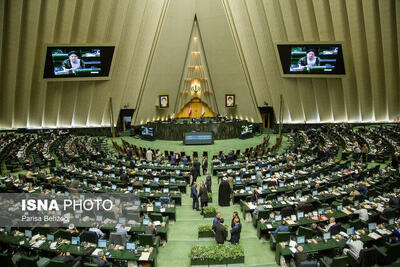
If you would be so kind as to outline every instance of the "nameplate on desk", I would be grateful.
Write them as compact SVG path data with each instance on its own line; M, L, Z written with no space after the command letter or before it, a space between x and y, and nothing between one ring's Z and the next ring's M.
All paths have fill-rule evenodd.
M270 229L272 229L273 228L271 224L267 224L267 228Z
M153 211L153 207L147 207L147 211Z
M160 208L160 212L162 213L165 212L165 208Z

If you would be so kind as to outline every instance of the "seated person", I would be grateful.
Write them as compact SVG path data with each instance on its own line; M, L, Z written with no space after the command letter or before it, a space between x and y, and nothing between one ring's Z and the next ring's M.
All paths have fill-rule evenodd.
M323 226L325 227L323 228L319 226L317 227L320 231L329 232L331 227L335 225L336 224L334 216L333 218L332 216L329 220L329 224Z
M62 66L63 70L70 70L74 71L76 69L81 69L85 68L85 64L84 61L78 58L78 53L75 51L71 51L68 53L68 57L70 57L62 62Z
M93 258L92 261L93 264L97 264L97 266L111 266L111 263L107 261L106 256L105 258L104 253L103 251L99 251L98 256Z
M117 229L116 227L116 232L119 232L124 234L127 239L129 238L128 234L125 228L126 224L125 226L125 223L122 223Z
M342 251L347 255L347 253L349 253L356 259L360 258L359 257L360 251L363 249L364 245L362 241L357 239L355 235L353 235L346 243L346 245L350 248L346 248Z
M364 222L368 222L369 217L368 210L364 208L365 207L361 204L359 209L356 209L354 212L354 214L358 214L359 215L359 219Z
M94 232L97 234L98 238L100 238L104 236L104 234L98 227L98 226L97 222L94 222L92 228L88 228L90 229L87 231Z
M79 257L75 258L74 256L70 255L70 252L59 252L59 254L51 260L63 261L66 265L67 266L73 266L76 262L81 260L81 257Z
M73 225L75 224L70 224L66 230L67 231L72 235L70 236L77 237L78 237L80 233L79 232L75 226Z
M317 267L318 265L317 261L309 261L308 258L308 254L304 252L303 253L303 248L302 246L298 246L297 249L297 251L294 256L295 260L295 263L297 267L304 266L315 266Z
M320 65L320 58L316 56L316 52L314 49L310 49L306 51L306 56L300 58L297 64L298 64L298 67L303 70L309 70L310 68L311 67Z
M282 220L281 224L283 225L278 226L275 230L271 232L272 231L268 231L268 233L273 235L276 239L277 235L277 233L280 232L289 232L289 228L286 224L286 221L284 220Z

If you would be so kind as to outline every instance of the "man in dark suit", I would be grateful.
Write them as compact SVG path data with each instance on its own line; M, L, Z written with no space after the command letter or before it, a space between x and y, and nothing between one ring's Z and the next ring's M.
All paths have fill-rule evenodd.
M202 163L203 174L204 176L207 172L208 164L208 160L207 158L203 156Z
M70 255L70 252L64 252L66 253L60 252L53 260L65 262L66 266L73 266L76 262L81 260L81 257L79 257L75 258L74 256Z
M227 235L227 230L223 224L225 219L221 218L219 223L215 226L215 239L217 243L218 244L222 244L226 241Z
M207 174L206 179L206 180L205 184L206 183L207 190L210 194L212 192L211 187L212 185L212 181L211 176L207 171L206 176Z
M194 158L193 166L192 167L193 181L196 181L198 176L200 176L200 163L197 158Z
M190 196L193 200L192 209L197 209L195 210L199 211L199 205L198 198L197 185L196 181L194 181L192 186L191 187L191 194Z
M242 225L241 227L240 219L237 217L235 218L234 219L234 225L230 230L231 236L231 240L230 240L232 244L239 244L241 229Z
M397 174L399 171L399 160L400 162L399 154L397 151L392 157L392 163L391 161L392 168L396 170Z
M121 175L120 178L121 182L125 184L126 186L128 182L128 176L125 170L124 170Z

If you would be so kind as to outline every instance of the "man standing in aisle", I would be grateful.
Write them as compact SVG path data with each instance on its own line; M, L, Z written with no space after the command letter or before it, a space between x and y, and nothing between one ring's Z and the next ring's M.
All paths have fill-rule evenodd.
M208 159L204 156L203 155L202 164L203 174L204 176L207 172L208 164Z
M194 181L191 187L191 194L190 196L193 200L192 209L197 209L195 210L199 211L199 205L198 198L197 185L196 181Z

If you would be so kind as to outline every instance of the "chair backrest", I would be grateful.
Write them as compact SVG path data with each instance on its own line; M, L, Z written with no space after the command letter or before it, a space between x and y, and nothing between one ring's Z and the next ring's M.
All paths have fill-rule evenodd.
M141 246L146 246L146 245L150 246L154 246L153 237L153 235L151 234L139 234L138 236L139 242Z
M348 265L349 264L348 257L347 255L343 255L345 256L340 256L334 257L330 266L333 267L344 267Z
M92 263L85 262L87 263L83 263L83 267L96 267L99 265Z
M110 237L109 241L111 244L115 244L125 246L126 242L126 235L125 237L124 233L118 232L112 232L111 234L110 232Z
M377 263L378 259L378 253L376 249L372 247L372 248L367 249L363 249L360 251L360 255L359 262L362 267L367 267L372 266Z
M160 213L153 213L149 214L149 219L150 217L152 221L158 221L162 222L163 221L162 214Z
M68 265L63 261L53 259L49 262L48 266L57 267L67 267Z
M71 240L72 235L71 234L71 233L63 229L59 229L54 235L55 239L60 238L64 239Z
M365 224L359 219L355 219L357 220L349 221L349 224L352 226L350 227L354 227L355 231L356 230L363 228Z
M22 256L19 262L18 261L18 266L21 267L38 267L37 262L39 258L38 256L34 257L32 257Z
M14 264L12 260L12 254L2 254L4 253L0 254L0 261L2 266L14 266Z
M312 229L310 228L305 227L301 226L299 226L297 233L298 236L303 236L307 239L311 239L312 238L314 234Z
M265 219L269 218L270 211L264 210L262 210L258 212L258 219L262 219L261 218Z
M82 233L80 239L81 242L89 242L95 244L99 243L98 242L98 235L94 232L88 231L86 231Z
M388 254L390 258L391 257L395 258L399 257L400 253L400 243L398 242L394 243L388 243L386 244L387 252L387 256Z
M330 235L335 235L339 233L341 228L341 224L340 223L336 223L336 224L330 227L329 232L332 234Z
M276 241L277 243L282 242L288 242L290 241L290 237L291 233L289 232L278 232L277 234Z

